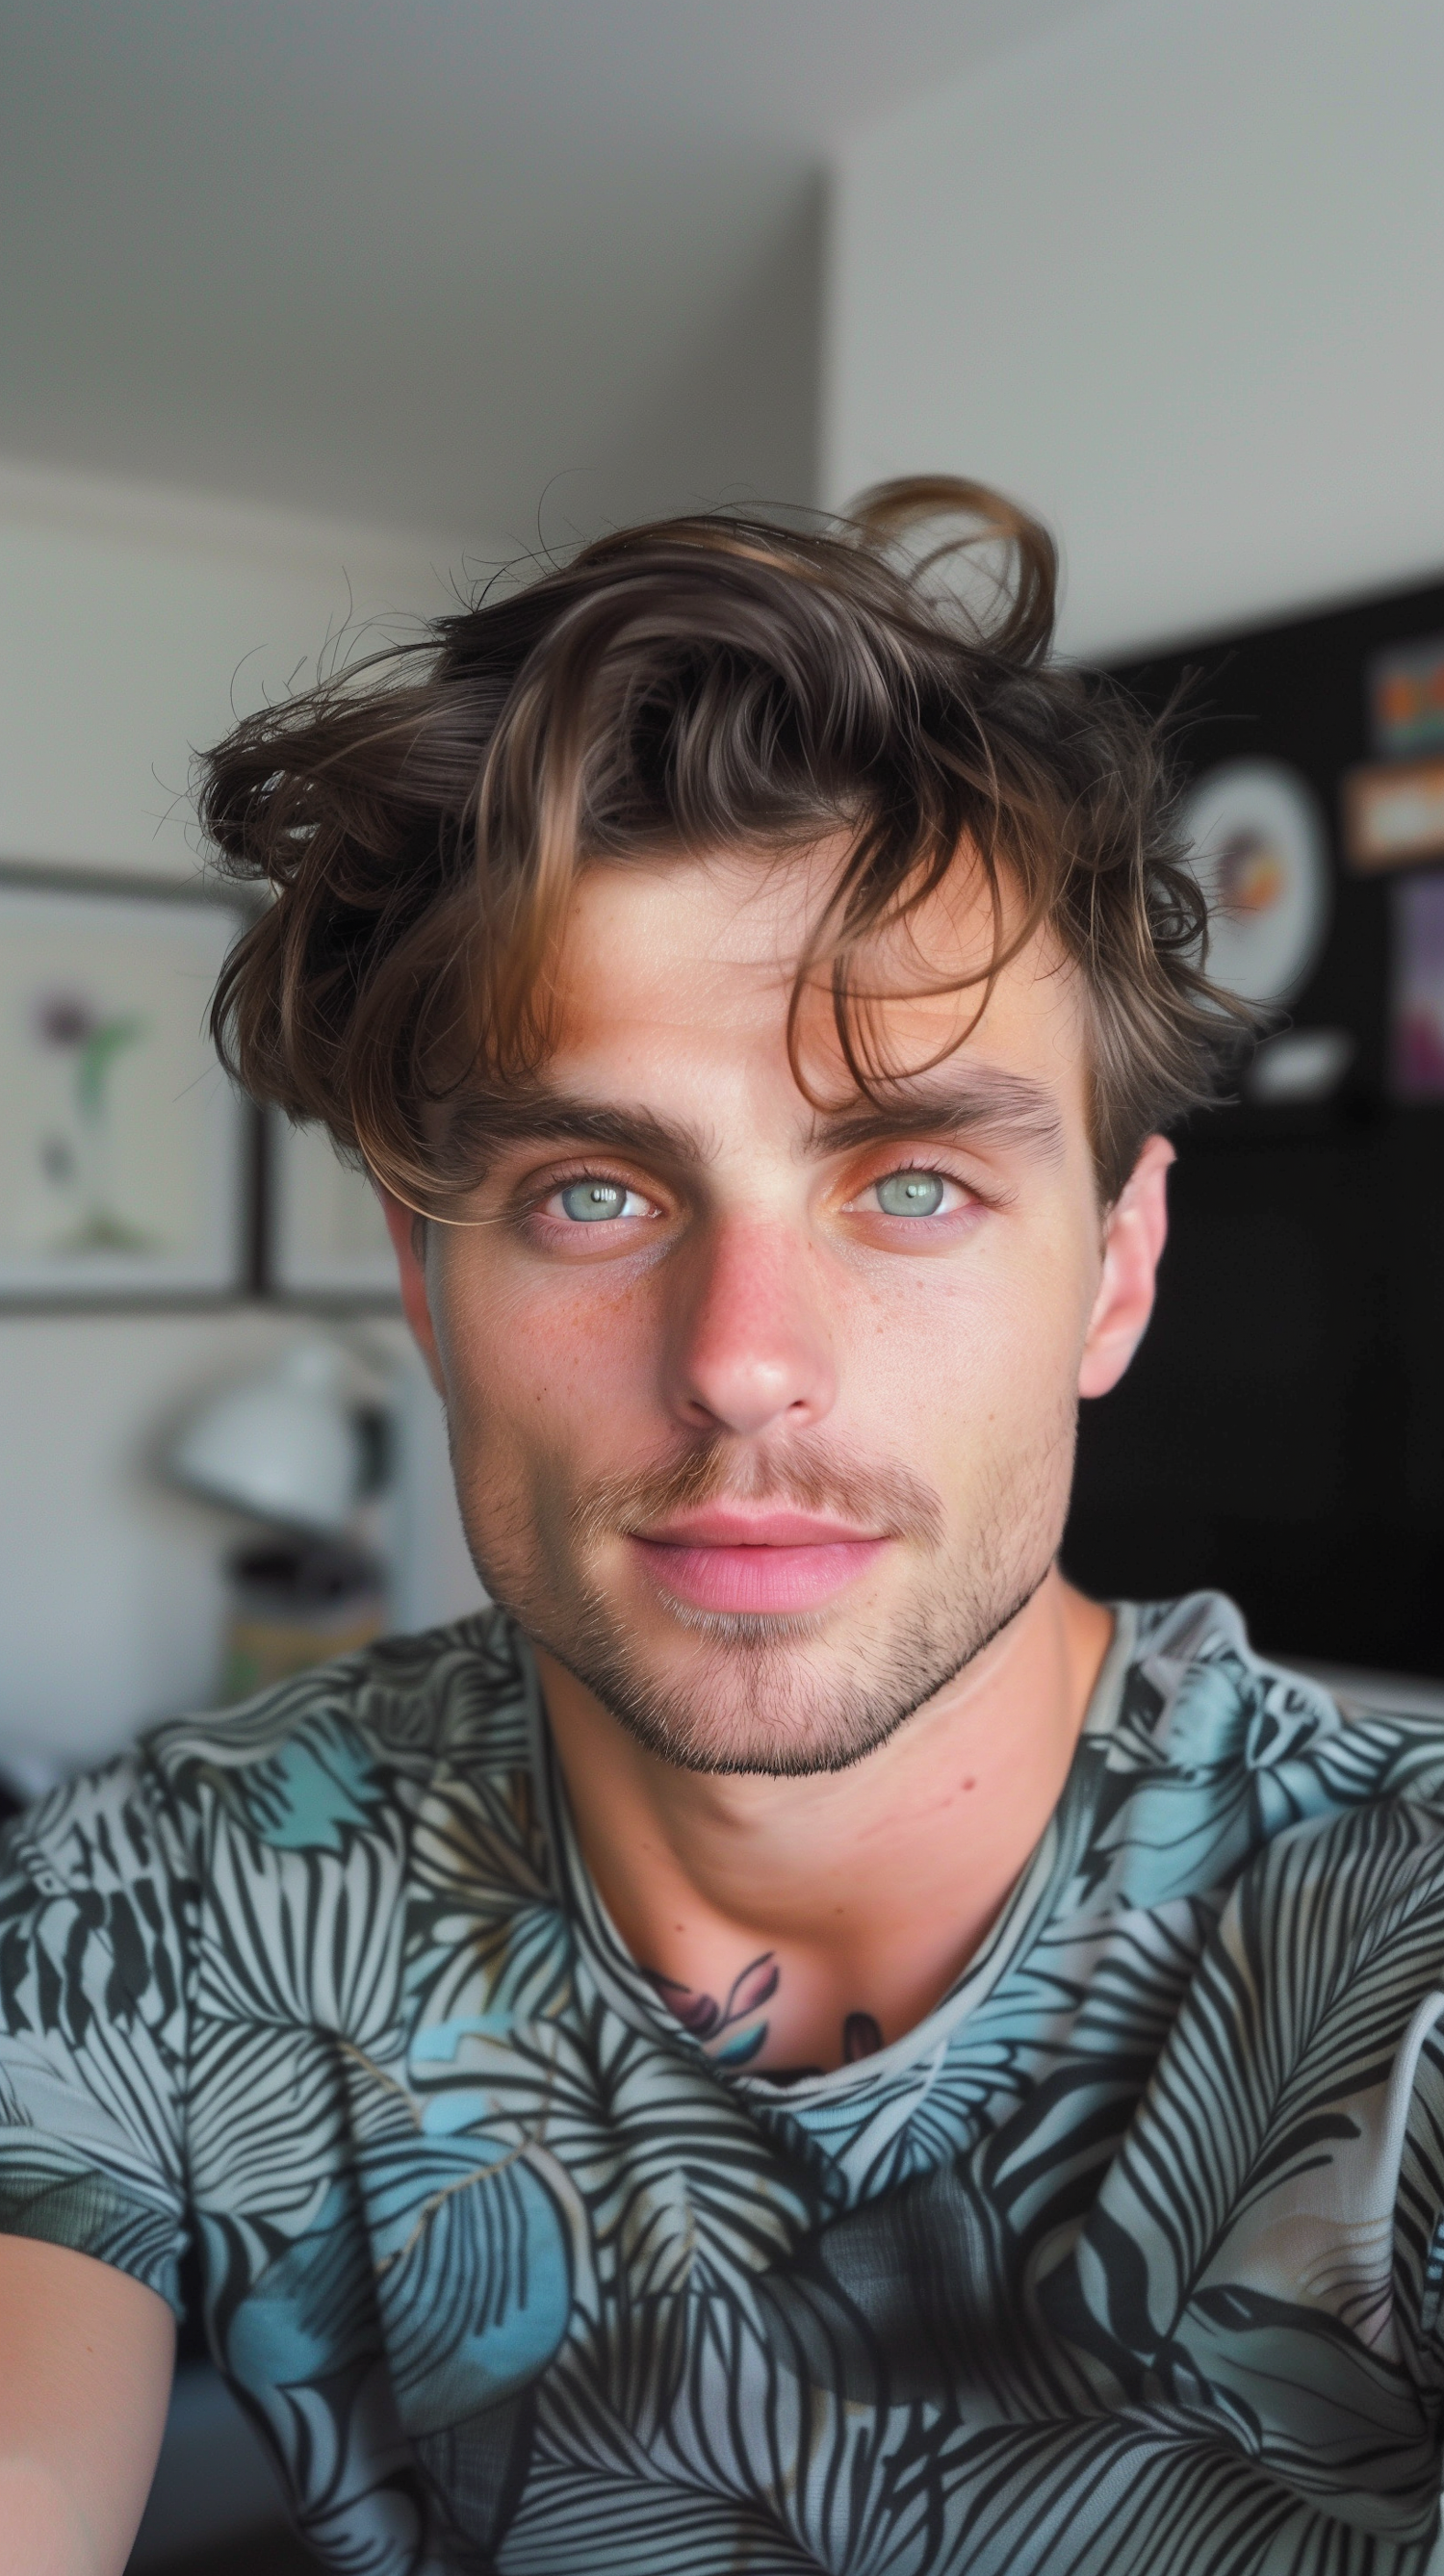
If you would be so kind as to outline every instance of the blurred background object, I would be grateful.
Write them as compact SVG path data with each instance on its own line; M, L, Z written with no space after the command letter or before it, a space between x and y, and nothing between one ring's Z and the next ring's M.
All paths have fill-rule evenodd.
M291 1529L334 1538L346 1530L367 1486L368 1442L365 1411L348 1386L348 1353L335 1342L317 1337L293 1343L274 1366L213 1398L190 1414L172 1448L169 1466L179 1482L208 1498Z
M184 1488L268 1525L264 1534L231 1551L225 1563L230 1595L217 1697L228 1703L372 1641L390 1626L390 1576L384 1559L367 1545L361 1517L387 1494L396 1445L382 1387L355 1350L319 1336L293 1343L274 1366L208 1399L188 1416L169 1453L170 1472Z
M1257 1639L1278 1654L1366 1673L1444 1677L1444 872L1444 810L1429 840L1419 811L1383 852L1355 832L1360 782L1401 795L1425 742L1444 738L1444 583L1436 579L1308 615L1260 624L1115 667L1149 705L1179 703L1178 754L1194 781L1182 809L1215 910L1217 969L1284 1023L1260 1048L1233 1102L1189 1121L1170 1186L1171 1230L1154 1326L1119 1389L1084 1412L1066 1562L1085 1585L1147 1597L1212 1582L1240 1599ZM1393 674L1408 671L1403 716L1385 717Z
M1441 474L1444 16L1431 0L728 0L50 0L0 27L0 1770L20 1797L255 1671L381 1622L418 1626L479 1601L450 1492L442 1413L400 1324L374 1201L326 1145L225 1103L197 1045L218 911L200 902L184 793L190 756L243 712L447 605L494 569L637 515L719 502L834 506L878 476L930 468L988 478L1049 519L1064 541L1064 648L1115 665L1154 704L1190 674L1178 744L1227 956L1282 1015L1239 1094L1184 1138L1158 1321L1133 1375L1086 1418L1069 1561L1104 1589L1227 1580L1266 1646L1380 1672L1444 1673L1434 1607L1444 1555L1444 478ZM187 2378L141 2557L240 2571L220 2550L224 2399ZM335 1348L330 1524L236 1474L247 1407L314 1402L317 1340ZM227 2507L230 2531L275 2509L252 2454ZM172 1462L210 1423L204 1498Z

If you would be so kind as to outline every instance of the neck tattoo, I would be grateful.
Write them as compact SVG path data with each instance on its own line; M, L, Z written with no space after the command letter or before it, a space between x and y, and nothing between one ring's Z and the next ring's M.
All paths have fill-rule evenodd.
M760 1954L738 1973L723 2001L654 1969L644 1968L643 1975L685 2030L701 2042L713 2064L732 2072L751 2064L766 2046L770 2026L764 2012L781 1985L781 1970L772 1951ZM846 2066L878 2053L885 2043L878 2020L869 2012L853 2010L844 2015L841 2036L841 2060ZM801 2066L765 2070L770 2081L786 2082L821 2073L821 2068Z

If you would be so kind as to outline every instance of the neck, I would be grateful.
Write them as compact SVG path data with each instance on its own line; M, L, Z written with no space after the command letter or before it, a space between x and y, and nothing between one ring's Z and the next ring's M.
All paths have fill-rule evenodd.
M716 1777L683 1771L648 1752L548 1653L537 1653L542 1685L584 1856L622 1938L671 2004L711 2045L763 2071L834 2065L902 2035L937 2002L987 1934L1043 1832L1059 1796L1112 1630L1108 1614L1072 1589L1055 1569L1007 1630L882 1746L849 1770L799 1779Z

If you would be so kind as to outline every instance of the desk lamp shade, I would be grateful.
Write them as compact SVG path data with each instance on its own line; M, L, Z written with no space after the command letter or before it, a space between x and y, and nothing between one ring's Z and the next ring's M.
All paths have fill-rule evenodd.
M171 1466L179 1481L208 1498L285 1528L330 1536L345 1530L362 1490L366 1462L363 1434L347 1390L348 1364L345 1353L328 1341L314 1339L296 1344L272 1369L229 1390L194 1413L172 1450Z

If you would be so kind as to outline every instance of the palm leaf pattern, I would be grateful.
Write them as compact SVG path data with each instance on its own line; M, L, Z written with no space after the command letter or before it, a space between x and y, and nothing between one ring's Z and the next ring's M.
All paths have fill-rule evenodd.
M831 2075L780 2084L706 2048L767 1998L770 1956L679 2018L621 1945L580 1860L526 1648L502 1615L370 1649L221 1718L173 1725L18 1820L0 1857L0 2224L114 2261L174 2301L185 2244L198 2248L212 2348L274 2450L311 2546L351 2576L796 2576L1422 2576L1437 2529L1444 2388L1444 1728L1354 1710L1253 1656L1229 1604L1202 1597L1120 1616L1118 1637L1053 1824L986 1947L918 2032Z

